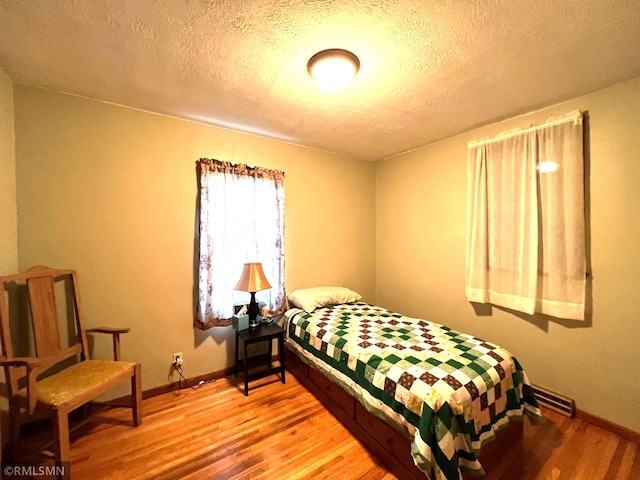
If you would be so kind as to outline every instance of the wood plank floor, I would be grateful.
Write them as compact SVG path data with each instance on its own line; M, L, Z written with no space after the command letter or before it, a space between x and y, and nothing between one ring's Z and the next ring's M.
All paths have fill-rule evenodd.
M240 383L231 376L195 389L186 389L145 400L143 424L137 428L132 427L129 409L114 409L98 414L73 433L71 443L73 479L216 479L357 479L386 480L395 479L291 374L284 386L275 377L254 381L248 398L243 396ZM524 442L513 450L484 478L489 480L579 479L640 480L640 446L578 419L570 419L545 409L546 424L534 427L525 421ZM23 436L22 443L34 446L46 442L48 431Z

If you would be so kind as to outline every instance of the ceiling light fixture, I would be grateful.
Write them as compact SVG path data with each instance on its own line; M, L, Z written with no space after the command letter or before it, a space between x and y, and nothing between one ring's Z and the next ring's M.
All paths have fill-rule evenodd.
M342 90L348 86L358 71L360 66L360 62L356 55L348 51L341 49L327 49L319 52L312 56L307 65L308 72L311 76L322 89L331 92Z

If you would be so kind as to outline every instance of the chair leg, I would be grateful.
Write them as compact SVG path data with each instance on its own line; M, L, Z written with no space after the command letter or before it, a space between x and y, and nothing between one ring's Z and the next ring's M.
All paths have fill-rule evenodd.
M6 455L5 460L13 460L18 452L17 447L20 434L21 418L21 407L19 402L14 399L9 399L9 436L6 448L3 450Z
M10 419L9 440L13 445L18 441L20 432L20 416L21 410L19 402L12 398L9 402L9 413Z
M52 418L53 426L53 432L56 445L56 460L60 462L70 461L70 447L69 434L68 413L63 410L56 410Z
M133 422L135 426L139 426L142 422L142 396L141 373L141 364L136 364L134 368L134 374L131 379L132 402L133 416Z

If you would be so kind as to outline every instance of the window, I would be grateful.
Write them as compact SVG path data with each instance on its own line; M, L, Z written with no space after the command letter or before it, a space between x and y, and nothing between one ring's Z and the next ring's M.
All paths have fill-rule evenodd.
M489 139L469 143L469 151L466 295L469 302L490 303L530 314L538 312L561 318L584 320L586 275L584 200L584 169L582 113L573 112L561 118L552 119L543 125Z
M200 215L198 301L195 325L202 329L230 324L235 304L249 303L249 293L234 290L243 270L244 262L261 262L266 276L272 286L269 290L258 292L255 297L264 316L273 316L283 312L285 304L284 275L284 172L202 158L199 162L200 176Z

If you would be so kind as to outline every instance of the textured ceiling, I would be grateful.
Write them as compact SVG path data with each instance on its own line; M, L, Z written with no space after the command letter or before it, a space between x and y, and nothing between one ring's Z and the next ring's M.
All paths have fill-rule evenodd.
M357 0L349 1L289 0L0 0L0 68L16 83L33 85L267 136L369 160L381 159L484 124L519 114L640 75L640 3L636 0L443 1L431 0ZM307 74L306 63L315 52L329 48L345 48L357 54L362 67L349 89L331 94L320 90Z

